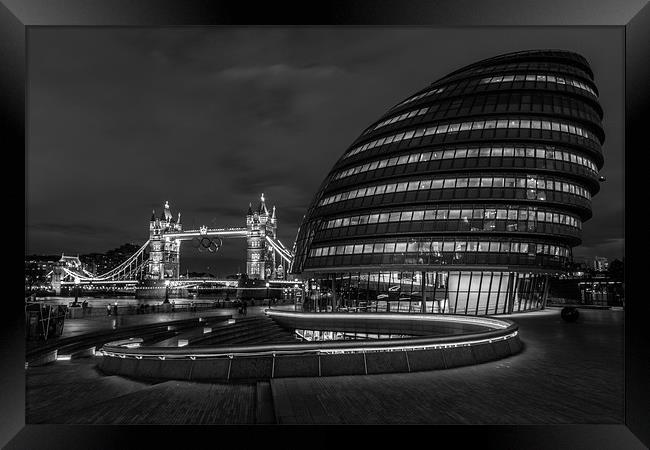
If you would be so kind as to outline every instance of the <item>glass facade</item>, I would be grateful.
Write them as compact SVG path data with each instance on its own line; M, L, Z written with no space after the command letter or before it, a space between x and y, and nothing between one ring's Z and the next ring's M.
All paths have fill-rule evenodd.
M494 271L385 271L355 272L335 273L318 278L318 289L309 289L303 309L309 311L384 312L480 315L507 314L542 308L547 291L549 278L547 274Z
M543 306L549 277L563 272L571 259L571 248L581 243L582 223L591 217L591 199L599 190L598 172L604 163L601 148L603 142L602 111L590 67L584 58L572 52L535 50L498 56L459 69L393 106L360 134L334 165L315 196L298 232L293 270L322 288L311 291L304 306L312 309L386 311L469 314L499 314L537 309Z

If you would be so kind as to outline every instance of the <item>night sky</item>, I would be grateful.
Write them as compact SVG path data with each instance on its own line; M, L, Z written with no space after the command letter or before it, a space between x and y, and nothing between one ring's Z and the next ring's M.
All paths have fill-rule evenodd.
M103 252L127 242L142 243L148 238L148 222L154 207L158 216L168 200L175 217L180 210L185 228L243 226L249 201L256 206L263 191L269 208L277 206L279 239L290 248L309 202L333 164L362 130L395 104L444 75L467 64L502 53L537 48L555 48L576 51L589 59L605 113L603 124L606 135L602 190L593 198L593 218L583 224L583 245L574 249L574 256L621 258L624 253L623 87L623 30L619 28L393 28L268 27L248 28L207 28L131 29L103 28L29 28L28 86L27 225L26 254L69 254ZM187 244L182 251L181 269L226 275L245 269L245 240L226 240L218 254L199 254Z

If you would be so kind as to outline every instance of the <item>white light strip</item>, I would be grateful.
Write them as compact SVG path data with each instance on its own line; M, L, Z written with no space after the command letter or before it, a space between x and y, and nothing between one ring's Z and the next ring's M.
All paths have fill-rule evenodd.
M438 315L408 314L408 316L388 313L377 313L373 314L365 313L356 313L352 315L345 313L314 313L302 312L298 313L289 311L267 310L266 313L271 316L277 316L290 318L325 319L340 319L354 321L361 319L383 321L397 320L402 321L406 320L411 321L423 321L446 322L472 324L481 325L496 329L503 329L508 328L511 324L502 320L497 319L466 316Z
M231 358L235 356L265 356L283 354L307 353L324 354L357 353L388 352L391 351L411 351L469 346L511 339L518 335L518 330L504 336L486 339L452 342L448 343L415 345L411 344L379 347L363 347L365 346L338 349L334 348L324 349L302 349L291 351L280 351L276 350L256 353L252 352L244 353L228 352L209 354L195 354L191 353L178 355L174 354L149 354L145 355L141 354L119 354L102 350L103 355L107 356L124 358L128 356L140 359L144 357L151 359L157 358L161 360L169 359L202 358L227 357Z
M319 353L325 354L371 352L378 351L400 351L436 349L468 346L510 339L518 335L518 330L508 335L500 337L470 341L464 341L441 344L430 344L417 346L411 345L400 346L380 347L349 349L328 349L318 350Z

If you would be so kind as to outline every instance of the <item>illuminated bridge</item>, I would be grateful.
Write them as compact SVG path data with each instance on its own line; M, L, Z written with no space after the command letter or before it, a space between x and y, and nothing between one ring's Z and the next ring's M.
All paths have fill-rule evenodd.
M192 279L180 277L180 250L182 242L186 242L200 252L214 253L220 249L224 239L245 238L247 243L246 273L250 279L267 280L272 281L274 286L294 283L285 279L293 258L293 252L284 246L277 238L277 220L274 206L269 214L263 193L258 207L254 209L251 203L246 216L246 225L241 227L213 228L202 226L197 229L183 230L180 213L174 219L167 201L160 218L152 211L149 229L149 239L132 255L116 267L102 274L94 274L85 269L78 257L63 256L52 274L52 286L59 295L62 286L71 285L135 285L145 288L158 288L162 286L175 288L194 287L204 284L211 284L237 288L237 280Z

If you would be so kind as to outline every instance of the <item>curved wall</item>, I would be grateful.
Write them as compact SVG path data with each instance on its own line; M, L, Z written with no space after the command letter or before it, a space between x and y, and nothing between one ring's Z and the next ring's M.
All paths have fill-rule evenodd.
M560 273L571 259L571 248L581 243L582 223L591 217L591 197L599 191L598 171L602 167L603 115L591 69L583 57L572 52L547 50L512 53L484 60L455 71L395 105L362 132L337 161L317 192L301 225L297 241L293 272L325 280L332 297L346 297L337 286L373 282L362 274L376 271L376 289L366 296L366 305L380 297L382 272L409 272L412 285L416 274L442 273L443 285L458 281L457 289L482 291L471 287L472 272L483 284L487 270L491 285L496 271L500 282L514 284L505 290L517 297L520 274L525 273L527 291L542 297L546 279L535 274ZM506 303L484 309L491 313L512 311ZM449 304L450 294L445 292L446 305L438 311L464 312ZM344 273L357 274L356 282L345 283ZM524 309L540 307L539 298ZM471 313L479 314L483 308L476 305ZM420 294L427 289L427 281L419 288Z

